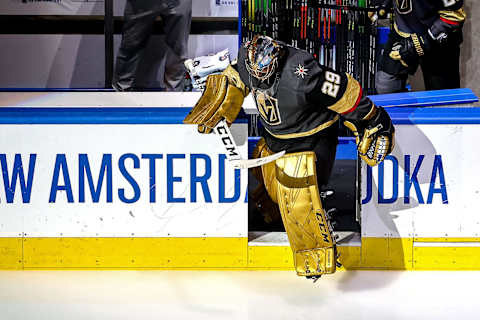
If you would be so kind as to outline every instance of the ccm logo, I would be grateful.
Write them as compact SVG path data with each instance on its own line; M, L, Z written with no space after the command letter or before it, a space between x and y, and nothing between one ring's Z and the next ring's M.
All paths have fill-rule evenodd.
M223 144L228 152L227 157L230 158L235 157L239 157L240 153L237 151L237 147L230 133L230 131L225 125L221 125L216 127L216 130L220 137Z

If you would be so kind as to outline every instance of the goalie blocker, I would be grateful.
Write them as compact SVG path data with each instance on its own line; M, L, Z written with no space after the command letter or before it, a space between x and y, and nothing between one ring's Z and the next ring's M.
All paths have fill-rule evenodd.
M230 126L233 123L241 109L245 97L248 95L249 91L241 80L236 70L232 66L228 66L221 74L209 75L206 82L206 87L200 99L184 120L185 124L197 124L199 133L210 133L217 125L221 120L225 119Z

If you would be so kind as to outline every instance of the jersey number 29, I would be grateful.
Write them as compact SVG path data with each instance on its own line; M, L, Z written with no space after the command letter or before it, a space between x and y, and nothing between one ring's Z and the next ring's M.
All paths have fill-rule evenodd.
M325 73L325 77L326 81L323 84L321 89L322 93L323 93L330 96L334 98L336 98L339 90L340 88L340 83L341 79L340 75L328 71Z

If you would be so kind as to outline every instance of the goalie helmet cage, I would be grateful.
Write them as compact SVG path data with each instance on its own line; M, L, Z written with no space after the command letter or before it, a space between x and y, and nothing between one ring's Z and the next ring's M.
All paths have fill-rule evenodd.
M240 41L244 42L252 39L255 34L265 35L284 42L297 48L306 50L313 55L321 64L342 72L347 72L360 82L366 93L370 95L375 93L375 82L376 58L378 54L377 37L377 22L370 20L368 13L377 11L369 6L370 0L241 0L239 6Z

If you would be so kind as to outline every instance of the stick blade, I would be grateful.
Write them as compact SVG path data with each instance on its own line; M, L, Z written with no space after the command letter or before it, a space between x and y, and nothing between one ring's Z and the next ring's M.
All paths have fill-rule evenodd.
M230 162L235 168L242 169L247 169L257 167L269 163L278 159L282 157L285 153L285 151L282 151L266 157L254 159L247 159L231 160Z

